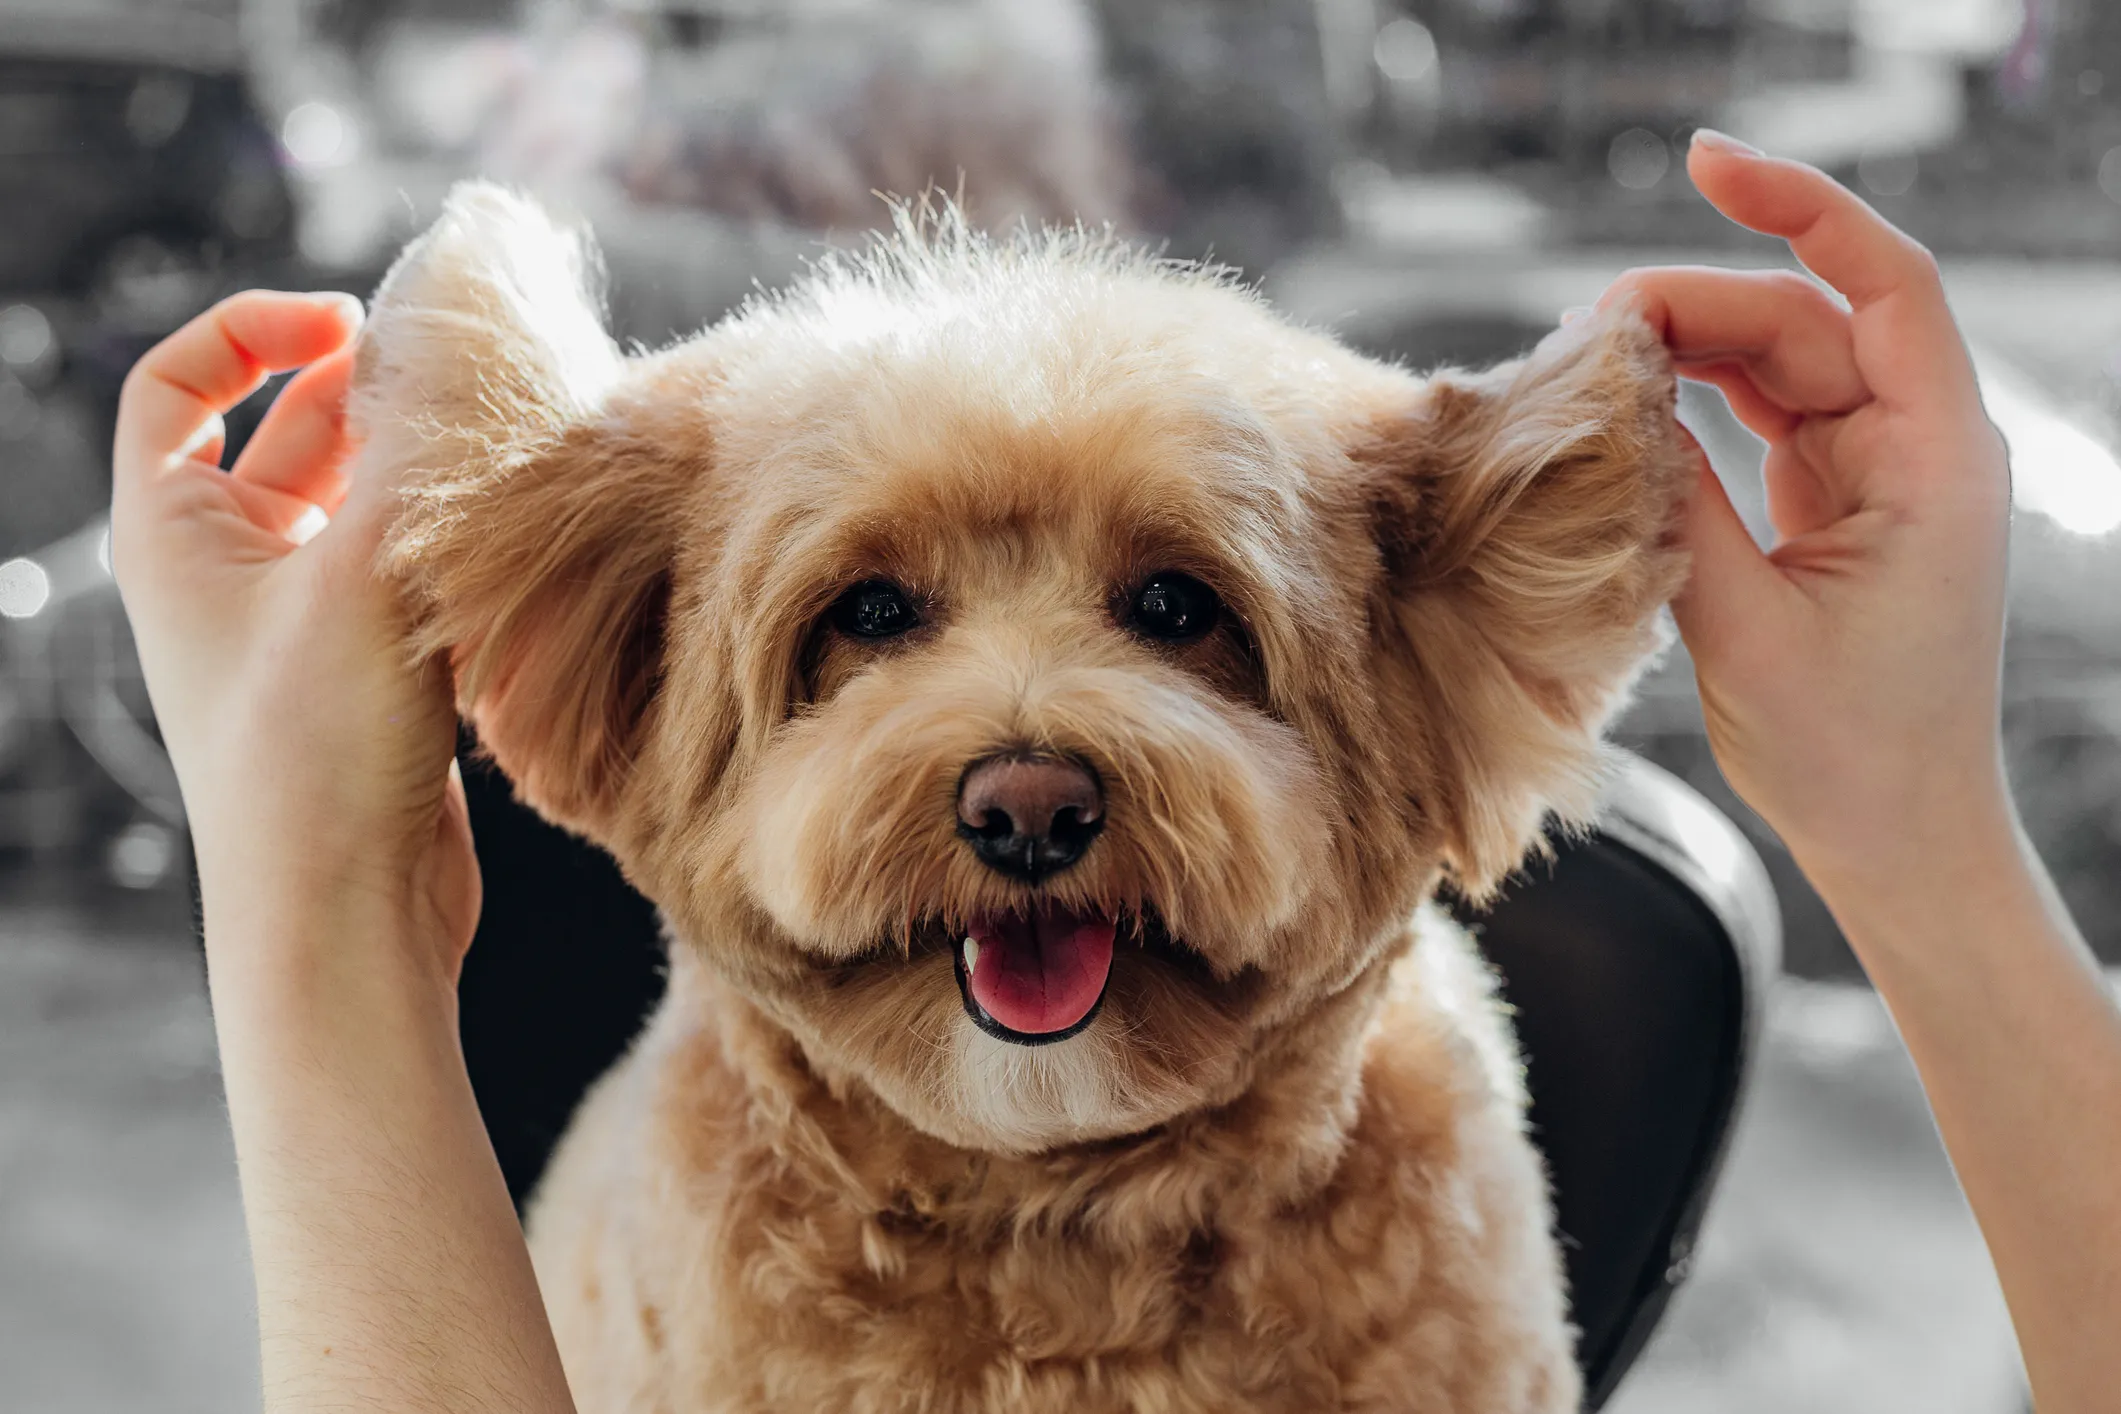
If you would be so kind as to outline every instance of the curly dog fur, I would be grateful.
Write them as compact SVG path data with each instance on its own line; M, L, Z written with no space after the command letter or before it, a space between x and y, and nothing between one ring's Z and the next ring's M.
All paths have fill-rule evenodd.
M507 192L471 185L388 275L363 340L353 410L367 473L401 477L406 501L384 562L414 611L413 652L452 655L463 711L531 806L608 848L667 920L671 987L645 1035L584 1104L532 1211L532 1249L578 1403L586 1411L1568 1411L1580 1400L1542 1169L1526 1134L1514 1043L1477 953L1426 901L1443 884L1479 899L1517 867L1548 812L1580 819L1601 776L1600 729L1659 640L1658 611L1683 572L1672 529L1695 465L1673 418L1673 374L1653 334L1627 310L1579 319L1515 365L1419 378L1288 324L1221 272L1164 263L1082 232L988 240L946 210L907 213L894 236L662 352L621 352L600 326L586 244ZM950 960L969 919L1040 908L1121 920L1102 1009L1078 1036L1028 1047L973 1025ZM984 866L959 836L953 802L969 762L1022 750L1089 762L1104 785L1104 829L1075 866L1029 884ZM1131 631L1122 606L1146 577L1170 571L1211 585L1226 611L1198 642L1158 642ZM883 642L834 630L830 609L849 586L887 579L919 607L919 627Z

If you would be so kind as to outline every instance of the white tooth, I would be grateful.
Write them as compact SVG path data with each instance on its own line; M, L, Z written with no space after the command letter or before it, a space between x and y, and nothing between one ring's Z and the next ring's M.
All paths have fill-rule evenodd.
M974 971L979 951L978 945L974 939L968 936L964 939L963 948L964 965L968 975Z

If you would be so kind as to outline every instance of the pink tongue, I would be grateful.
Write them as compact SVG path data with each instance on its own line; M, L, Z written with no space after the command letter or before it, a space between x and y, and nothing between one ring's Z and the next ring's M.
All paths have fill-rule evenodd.
M1032 1035L1063 1031L1081 1021L1096 1004L1105 986L1113 955L1115 923L1108 917L1081 917L1055 909L1045 909L1029 917L1007 916L975 920L967 936L977 951L967 970L970 991L977 1004L1005 1028Z

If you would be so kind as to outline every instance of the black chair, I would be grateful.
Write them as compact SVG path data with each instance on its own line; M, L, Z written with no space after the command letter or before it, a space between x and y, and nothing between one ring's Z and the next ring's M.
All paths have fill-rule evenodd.
M1603 1406L1647 1341L1692 1263L1693 1247L1744 1096L1767 993L1780 965L1781 919L1765 867L1737 827L1690 787L1649 762L1631 757L1608 789L1597 831L1579 840L1556 839L1553 865L1534 865L1485 915L1459 911L1500 971L1526 1056L1533 1136L1548 1160L1590 1410Z
M1487 912L1466 915L1502 975L1527 1056L1533 1131L1550 1164L1590 1409L1609 1398L1681 1282L1741 1102L1767 984L1779 962L1779 919L1764 868L1735 827L1691 789L1649 763L1631 760L1610 788L1600 829L1582 840L1557 840L1554 864L1535 866ZM504 779L467 759L465 775L486 883L486 911L462 981L462 1032L473 1081L511 1191L520 1203L531 1189L583 1091L623 1050L662 990L662 947L653 911L600 852L543 823L512 801Z

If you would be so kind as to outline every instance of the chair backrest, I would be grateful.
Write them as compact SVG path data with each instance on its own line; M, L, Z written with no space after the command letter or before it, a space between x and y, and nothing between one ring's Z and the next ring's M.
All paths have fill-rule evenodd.
M1693 1246L1743 1099L1768 986L1779 968L1780 918L1764 866L1735 825L1676 777L1632 757L1609 788L1599 828L1583 839L1556 839L1553 865L1537 864L1485 915L1460 910L1500 972L1526 1055L1533 1133L1549 1164L1590 1409L1602 1406L1642 1348L1691 1265Z
M1680 1280L1738 1110L1766 984L1778 965L1779 929L1773 894L1759 860L1733 825L1678 779L1632 758L1610 787L1602 827L1583 840L1557 840L1553 867L1535 865L1490 911L1468 917L1501 973L1527 1055L1534 1135L1549 1160L1591 1407L1602 1404L1649 1335ZM461 985L462 1035L474 1085L512 1194L527 1198L582 1093L624 1050L662 990L663 949L654 912L602 853L542 822L514 802L504 779L467 759L464 772L486 886L486 907Z
M460 1030L471 1079L509 1190L519 1206L528 1198L581 1098L593 1082L626 1050L663 991L665 958L657 913L624 879L610 856L544 821L514 800L506 778L467 752L459 755L484 884L484 908L460 983Z

